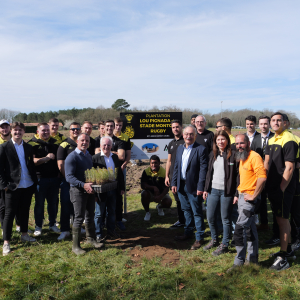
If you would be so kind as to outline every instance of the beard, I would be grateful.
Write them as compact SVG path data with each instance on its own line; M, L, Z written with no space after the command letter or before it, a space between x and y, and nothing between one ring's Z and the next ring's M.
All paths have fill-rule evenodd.
M11 133L9 132L5 134L2 134L3 137L7 137L10 136Z
M246 161L250 153L250 150L252 149L248 148L244 148L242 152L238 151L236 154L236 160L237 162L241 161L245 162L243 161Z

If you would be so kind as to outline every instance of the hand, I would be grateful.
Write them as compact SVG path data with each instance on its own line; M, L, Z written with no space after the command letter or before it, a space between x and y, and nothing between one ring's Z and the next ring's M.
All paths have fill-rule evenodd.
M208 192L203 192L203 199L206 200L208 196Z
M92 183L85 183L84 185L84 189L87 193L92 194L94 193L94 190L92 188Z
M197 196L201 196L203 193L203 191L198 191L197 189Z
M236 204L238 201L238 197L234 197L233 204Z
M153 188L154 195L157 196L160 194L159 190L155 185Z
M55 155L53 153L49 153L46 157L50 159L48 160L52 159L53 161L55 159Z
M120 192L120 195L124 195L125 193L124 189L123 191L122 189Z
M127 165L127 162L124 162L121 167L121 168L123 172L126 167Z
M285 189L282 188L280 184L280 189L284 194Z
M165 179L165 184L168 188L170 185L170 180L167 176Z
M177 193L177 187L176 186L172 186L171 190L172 188L172 193L175 194Z
M154 202L159 203L161 203L162 198L161 198L160 194L159 196L154 197Z
M244 193L244 200L247 201L254 201L255 200L253 196L254 195L250 195L246 193Z

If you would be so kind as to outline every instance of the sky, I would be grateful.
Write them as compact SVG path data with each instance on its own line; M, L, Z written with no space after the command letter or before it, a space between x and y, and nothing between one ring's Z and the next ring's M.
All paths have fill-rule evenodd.
M109 107L119 98L125 99L132 107L175 106L182 108L193 108L218 114L221 108L238 110L243 108L285 110L295 112L300 119L300 17L300 1L235 0L187 0L183 1L173 0L82 1L72 0L56 1L0 0L0 107L28 113L41 111L102 106Z

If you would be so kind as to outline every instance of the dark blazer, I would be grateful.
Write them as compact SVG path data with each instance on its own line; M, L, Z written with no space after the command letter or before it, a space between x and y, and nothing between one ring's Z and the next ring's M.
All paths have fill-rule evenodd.
M204 187L207 170L208 162L208 154L207 149L203 146L195 142L191 151L188 162L186 173L186 183L187 191L191 194L196 195L197 191L204 191ZM179 146L176 153L176 157L171 185L172 186L176 186L179 191L180 184L182 156L185 145L184 144Z
M21 176L21 165L14 145L11 139L5 143L0 146L0 189L4 189L4 188L8 187L8 189L13 191L17 189L20 182ZM32 146L28 144L23 141L23 145L26 163L31 178L35 185L37 184L37 178L33 159L33 155Z
M238 185L239 179L238 180L239 172L239 164L236 160L235 158L236 154L236 150L231 149L231 155L228 160L227 157L227 151L225 151L223 156L224 162L224 170L225 174L224 181L224 196L227 197L234 197L236 193ZM208 169L206 177L205 186L204 191L211 193L212 186L212 182L214 171L214 163L215 161L213 152L211 152L209 156L209 160Z
M112 156L115 166L118 170L117 175L118 187L118 191L124 190L125 192L125 185L123 173L122 168L121 170L122 162L117 158L119 157L115 154L112 154ZM93 163L93 167L95 168L99 167L100 168L107 168L106 165L104 157L105 156L101 156L101 152L97 154L96 154L92 157Z
M251 145L251 150L255 151L256 152L262 157L263 157L263 153L262 144L261 134L256 134L254 138ZM271 132L270 133L268 140L272 137L275 135L273 134L275 133Z

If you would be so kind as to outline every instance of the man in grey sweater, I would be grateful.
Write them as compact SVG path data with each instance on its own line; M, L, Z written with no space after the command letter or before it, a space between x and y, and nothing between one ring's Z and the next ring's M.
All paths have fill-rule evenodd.
M72 251L77 255L84 254L85 252L80 246L80 239L81 227L85 218L85 223L87 243L97 248L101 248L104 244L95 242L95 227L94 222L95 200L94 192L92 188L92 183L85 183L85 171L93 167L92 157L87 150L90 138L86 133L81 133L77 139L77 148L71 153L67 157L65 161L65 167L66 181L70 183L70 199L74 207L74 216L75 216L72 230L73 236L73 242Z

